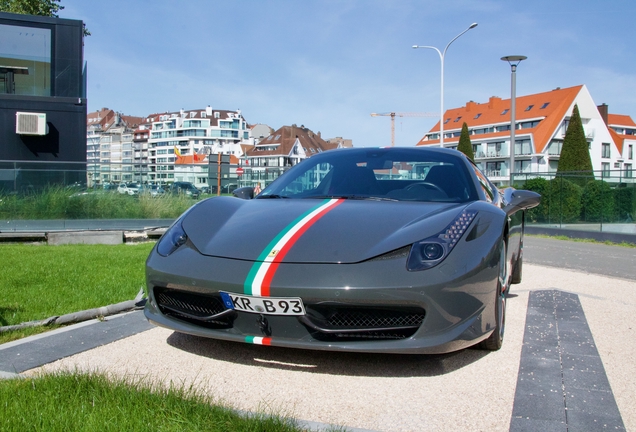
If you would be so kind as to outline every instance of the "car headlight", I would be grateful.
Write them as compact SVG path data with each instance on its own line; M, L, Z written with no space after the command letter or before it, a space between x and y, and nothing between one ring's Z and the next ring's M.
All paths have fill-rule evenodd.
M186 243L188 237L183 228L180 220L172 226L161 238L157 246L157 252L162 256L167 257L175 251L181 246Z
M410 251L407 263L407 270L412 271L418 271L428 269L437 265L445 259L464 234L477 214L477 211L469 210L464 210L443 230L438 234L413 244Z

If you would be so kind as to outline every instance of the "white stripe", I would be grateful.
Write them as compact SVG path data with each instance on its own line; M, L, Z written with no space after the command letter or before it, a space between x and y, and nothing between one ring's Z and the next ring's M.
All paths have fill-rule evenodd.
M314 210L288 231L275 245L272 250L276 250L280 251L291 238L317 214L336 203L339 199L331 199L331 200ZM252 284L252 296L261 296L261 287L265 276L272 262L275 258L275 256L271 257L268 255L256 274Z
M254 337L253 340L253 344L255 344L262 345L264 337Z

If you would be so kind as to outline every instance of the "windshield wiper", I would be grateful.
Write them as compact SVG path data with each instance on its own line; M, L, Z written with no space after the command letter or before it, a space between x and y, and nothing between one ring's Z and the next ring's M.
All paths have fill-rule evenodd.
M358 195L340 195L336 194L334 195L322 195L308 196L303 198L316 199L336 199L359 200L364 200L385 201L399 201L393 198L381 197L370 196Z
M276 194L269 194L267 195L260 195L255 198L259 199L288 199L289 197Z

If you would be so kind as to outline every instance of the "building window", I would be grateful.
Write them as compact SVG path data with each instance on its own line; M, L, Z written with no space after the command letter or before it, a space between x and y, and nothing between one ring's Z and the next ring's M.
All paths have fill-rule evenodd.
M455 122L457 122L463 117L459 116L453 121Z
M628 147L628 159L632 160L633 158L633 145L630 144Z
M501 114L502 115L504 115L508 113L509 109L504 109Z
M530 111L534 106L535 105L530 105L524 110L526 111Z
M447 118L444 122L444 124L447 124L450 120L450 118Z
M625 177L627 178L631 178L633 177L632 164L626 164L624 165L625 171Z
M474 118L474 119L478 119L481 115L481 113L478 113Z
M602 177L604 178L608 178L610 175L610 163L602 163Z
M608 143L602 143L602 158L609 158L611 157L610 152L610 144Z
M0 24L0 39L3 43L0 48L0 93L34 96L51 96L51 29L17 26Z
M548 107L546 106L549 106L550 103L548 102L547 102L543 104L540 109L544 109Z

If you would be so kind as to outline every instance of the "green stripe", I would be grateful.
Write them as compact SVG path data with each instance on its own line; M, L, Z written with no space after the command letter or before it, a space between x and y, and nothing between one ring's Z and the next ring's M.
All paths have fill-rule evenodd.
M318 205L313 207L298 217L293 221L276 236L261 253L252 267L244 284L244 294L248 295L252 295L252 284L257 273L260 267L279 240L305 217L318 208L330 201L330 199L325 199Z
M254 340L255 336L246 336L245 338L245 342L252 344L254 344Z

